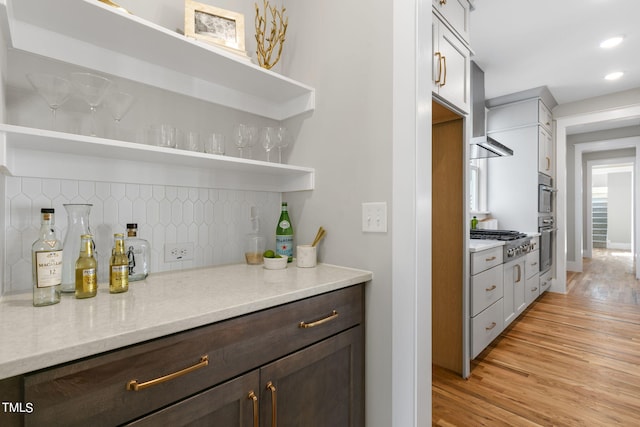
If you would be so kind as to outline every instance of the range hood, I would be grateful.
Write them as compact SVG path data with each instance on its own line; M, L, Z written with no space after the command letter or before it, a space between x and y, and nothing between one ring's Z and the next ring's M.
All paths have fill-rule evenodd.
M472 124L472 136L470 140L470 158L475 159L510 156L513 155L513 151L509 148L487 135L485 128L485 106L484 83L484 73L476 63L471 60L471 84Z

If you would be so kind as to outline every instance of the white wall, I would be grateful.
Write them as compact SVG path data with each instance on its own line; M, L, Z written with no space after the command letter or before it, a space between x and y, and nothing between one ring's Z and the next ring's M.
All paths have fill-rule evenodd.
M608 173L608 222L607 243L608 247L615 249L631 249L632 221L632 172Z

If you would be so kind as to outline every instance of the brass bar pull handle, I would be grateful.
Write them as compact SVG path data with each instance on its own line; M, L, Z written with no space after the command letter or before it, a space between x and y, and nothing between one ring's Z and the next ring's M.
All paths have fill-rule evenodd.
M447 0L439 0L440 5L443 5L447 3Z
M515 281L516 283L521 281L521 266L518 264L516 264L515 267L517 267L517 271L518 273L516 281Z
M489 288L485 288L486 291L489 292L490 292L496 289L497 286L495 285L493 285Z
M272 401L272 427L277 427L277 392L276 388L270 380L266 385L266 389L271 391Z
M442 63L441 54L440 52L436 52L433 54L438 56L438 75L436 79L435 78L435 83L439 83L438 84L441 82L442 74Z
M538 291L538 287L536 287L532 289L532 292L534 292Z
M248 395L247 399L252 400L253 406L253 423L254 427L259 427L259 412L258 399L254 391L251 391Z
M547 171L550 170L551 162L551 161L550 157L546 156L547 165L546 169Z
M492 322L490 326L489 327L485 327L485 331L486 330L488 331L493 329L497 326L496 322Z
M496 256L491 256L493 257L487 258L484 260L487 262L494 261L496 258Z
M187 374L204 367L208 366L208 355L204 355L200 357L200 361L196 364L176 372L154 379L145 382L139 383L135 379L128 382L125 388L130 391L138 391L161 383L172 380L179 377Z
M447 71L446 58L443 54L441 57L443 62L444 73L443 80L440 85L441 87L445 85L446 85L446 79Z
M308 328L312 328L323 324L335 319L339 316L337 310L332 310L332 312L326 317L316 321L308 323L303 321L300 322L298 326L305 329Z

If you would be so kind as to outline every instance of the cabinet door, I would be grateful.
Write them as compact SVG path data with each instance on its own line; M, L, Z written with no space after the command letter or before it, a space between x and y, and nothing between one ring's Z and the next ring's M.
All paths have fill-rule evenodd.
M538 100L538 110L539 108L538 117L539 123L547 130L551 133L552 131L552 113L541 100Z
M470 95L469 89L470 69L470 56L469 51L459 39L443 24L434 15L433 24L433 68L432 73L433 78L432 91L437 94L444 100L464 113L469 113Z
M469 43L469 15L470 13L468 0L433 0L432 3L442 16L459 35L462 39Z
M539 172L547 175L552 176L554 164L553 159L553 143L551 135L543 128L541 126L539 129L538 148L539 146L539 160L538 164L539 168Z
M261 385L260 409L262 426L312 427L343 426L359 427L364 425L363 407L363 329L358 326L274 362L262 368L260 373Z
M503 305L504 321L505 328L525 309L525 258L521 258L504 264L504 301Z
M126 425L139 427L144 426L153 427L157 426L196 427L214 426L225 427L257 427L259 418L259 371L256 370L240 377L212 388L131 423Z

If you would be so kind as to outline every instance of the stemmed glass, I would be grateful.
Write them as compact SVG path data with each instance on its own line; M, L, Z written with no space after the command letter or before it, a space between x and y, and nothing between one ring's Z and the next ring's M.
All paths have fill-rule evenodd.
M97 107L101 105L112 83L110 80L104 77L90 73L80 72L71 73L71 81L81 97L89 105L91 112L91 125L90 136L96 136L96 120L95 116Z
M279 163L282 163L282 149L289 147L290 139L288 129L282 126L277 128L277 138L276 145L278 149Z
M133 104L134 100L133 96L125 92L119 91L110 91L105 99L105 103L111 114L114 120L114 134L115 139L120 139L120 121L127 113Z
M243 150L247 145L249 141L248 127L244 124L239 124L234 127L232 138L235 144L239 151L240 158L244 158Z
M262 129L260 137L261 143L266 152L267 156L267 162L270 162L270 151L276 146L277 140L277 133L275 128L271 127L266 127Z
M247 130L248 140L247 144L248 152L248 158L252 158L252 150L254 146L255 146L258 139L258 128L255 126L247 126Z
M54 75L43 73L29 73L25 76L34 89L48 105L52 113L51 124L51 129L56 131L56 117L57 109L67 101L71 92L71 85L69 81L63 78Z

